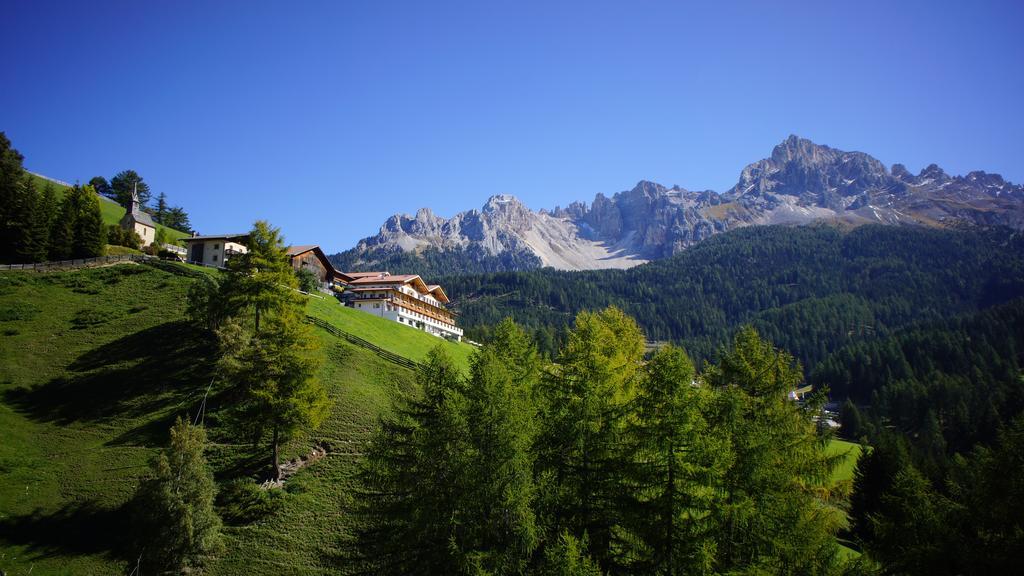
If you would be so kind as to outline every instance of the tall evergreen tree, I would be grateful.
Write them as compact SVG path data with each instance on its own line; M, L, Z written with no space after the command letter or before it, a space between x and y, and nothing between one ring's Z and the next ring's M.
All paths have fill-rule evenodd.
M153 219L160 224L166 225L166 223L169 207L166 200L166 195L164 192L160 192L157 198L157 203L153 215Z
M707 418L713 403L713 391L695 385L695 371L692 363L682 349L668 346L659 351L647 365L637 400L637 413L629 428L634 466L630 484L630 499L624 513L629 530L639 541L634 543L628 562L632 572L646 574L708 574L715 564L716 538L710 512L719 507L726 468L731 462L728 438L710 427Z
M47 183L38 197L33 222L33 242L34 248L33 261L39 262L47 260L49 253L49 243L53 224L56 219L59 209L59 203L57 199L55 187L51 183Z
M74 202L77 207L73 227L74 242L73 258L89 258L103 255L105 242L105 232L98 197L93 189L89 186L76 186L67 191L67 195L76 197Z
M146 206L150 199L151 193L148 185L138 173L133 170L124 170L115 175L110 181L111 198L127 209L131 208L133 190L137 190L138 197L141 205Z
M364 487L360 500L360 515L364 520L359 536L360 555L369 573L423 575L460 573L466 567L455 543L461 541L462 480L467 476L466 445L468 426L465 420L464 395L465 383L457 368L442 347L431 350L418 375L423 395L403 395L374 438L362 463L361 480Z
M201 566L211 556L222 548L220 531L221 523L213 508L216 489L212 473L203 454L206 437L203 427L193 426L179 417L171 429L171 445L152 462L152 476L140 485L135 504L137 530L144 564L157 570L178 573Z
M31 238L29 217L34 206L30 198L30 181L22 166L23 157L11 144L4 133L0 131L0 260L7 262L24 261L27 240Z
M713 511L718 537L715 570L760 570L780 574L825 573L837 563L835 536L845 516L830 493L831 473L840 458L826 455L826 439L818 436L812 419L813 411L803 409L786 396L802 382L802 369L787 352L776 349L748 326L737 334L731 347L723 352L719 364L709 367L704 374L705 383L720 392L711 425L728 435L732 455L723 486L721 505Z
M542 381L539 394L542 399L541 430L538 443L538 468L544 497L539 504L551 525L567 529L576 537L588 536L593 557L606 569L613 563L614 529L621 522L619 501L625 473L623 435L629 409L636 392L644 347L643 337L635 322L615 307L596 313L585 312L578 315L565 347L560 354L557 368Z
M465 527L463 553L472 572L491 574L520 574L524 572L539 540L538 528L533 508L535 494L533 477L534 457L532 450L537 427L532 395L539 373L538 356L533 344L523 331L507 318L497 326L492 341L474 356L471 367L471 378L465 392L465 418L469 434L467 438L467 468L464 478L463 523Z

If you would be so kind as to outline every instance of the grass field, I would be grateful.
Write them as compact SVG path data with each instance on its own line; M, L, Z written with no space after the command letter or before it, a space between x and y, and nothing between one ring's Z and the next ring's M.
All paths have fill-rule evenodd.
M846 456L841 463L833 473L833 479L836 481L852 481L857 460L863 448L860 444L850 442L838 439L832 439L829 444L827 451L830 455L845 453Z
M101 198L99 202L100 206L101 214L104 224L118 224L126 212L126 209L114 202ZM40 192L48 184L52 184L57 192L58 198L62 197L66 187L50 181L34 174L29 175L35 182L37 188ZM157 224L157 228L167 230L168 238L172 241L180 240L189 236L189 234Z
M185 297L192 279L147 266L121 265L66 273L9 273L0 275L0 431L0 569L9 574L119 574L135 563L135 550L129 549L124 507L157 447L165 445L168 427L177 414L195 414L212 374L211 350L183 321ZM283 508L273 516L250 524L225 527L227 551L208 569L209 574L337 574L342 540L353 529L349 506L356 459L382 413L389 408L398 390L414 381L412 372L317 329L325 362L320 375L333 403L329 420L312 435L294 439L283 449L286 458L306 454L314 444L326 447L330 455L288 480ZM327 301L311 305L310 311L388 349L419 359L434 345L445 344L464 364L471 350L407 328L396 336L390 329L392 323ZM217 395L210 400L208 455L219 481L262 474L266 454L227 436L216 424Z

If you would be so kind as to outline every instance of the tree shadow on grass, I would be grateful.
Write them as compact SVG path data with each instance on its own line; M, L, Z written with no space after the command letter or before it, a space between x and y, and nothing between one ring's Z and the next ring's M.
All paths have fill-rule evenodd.
M28 389L9 389L4 400L37 421L65 424L76 422L107 422L119 419L134 419L176 407L183 413L193 406L197 408L211 379L215 361L214 344L207 338L193 330L186 322L169 322L128 335L83 354L68 367L64 375L44 384ZM147 421L122 433L113 443L126 443L156 439L162 444L173 417Z
M68 504L55 512L46 513L38 509L30 514L0 519L0 540L27 547L29 552L40 557L56 554L82 556L100 554L113 559L123 559L131 543L132 533L129 522L129 514L126 508L106 508L94 502Z

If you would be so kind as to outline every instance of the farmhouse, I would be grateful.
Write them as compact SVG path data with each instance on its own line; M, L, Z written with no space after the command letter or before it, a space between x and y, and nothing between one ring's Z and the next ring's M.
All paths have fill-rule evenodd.
M450 301L440 285L427 285L418 274L392 275L386 272L366 272L362 273L339 273L346 285L346 294L351 294L347 304L353 307L427 332L438 336L461 341L463 330L456 326L453 313L445 307Z
M288 246L287 254L292 267L297 271L303 269L311 271L318 279L322 288L327 289L339 278L339 274L318 245Z
M141 210L141 206L137 192L133 189L131 201L131 206L127 210L125 216L120 220L119 224L124 230L136 232L142 240L142 246L148 246L154 242L156 233L156 225L149 214Z
M246 245L248 241L248 234L227 234L225 235L201 236L195 235L189 238L184 239L187 251L187 260L192 263L223 268L232 255L247 253Z

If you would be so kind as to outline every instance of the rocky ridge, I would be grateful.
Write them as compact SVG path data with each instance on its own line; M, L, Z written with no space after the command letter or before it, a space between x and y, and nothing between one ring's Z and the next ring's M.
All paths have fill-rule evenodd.
M455 260L470 258L478 265L497 270L541 266L569 269L623 268L672 255L713 235L740 226L763 224L798 224L821 220L863 223L940 226L956 224L1003 225L1024 230L1024 186L1008 183L999 175L976 171L963 176L950 176L933 163L915 176L899 163L889 169L867 153L836 150L793 135L775 147L769 157L745 166L736 185L721 194L709 190L693 191L642 180L634 188L607 197L599 192L590 205L577 201L562 209L532 211L511 195L491 196L481 209L462 212L447 220L425 207L412 216L398 213L387 220L376 235L361 240L355 248L332 257L347 268L387 267L399 255L446 254Z

